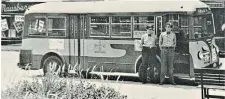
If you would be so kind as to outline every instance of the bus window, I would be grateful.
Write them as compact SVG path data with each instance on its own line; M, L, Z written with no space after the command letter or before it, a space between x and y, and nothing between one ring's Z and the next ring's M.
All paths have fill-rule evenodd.
M162 31L162 27L163 29L162 24L162 16L157 16L156 19L156 27L157 25L156 29L156 33L157 37L159 37Z
M105 36L109 37L109 17L105 16L91 16L90 19L90 23L91 21L90 26L90 36Z
M141 38L142 35L146 33L147 33L146 28L148 25L154 25L154 16L142 16L140 17L134 17L134 33L133 37L136 38Z
M112 32L112 37L131 37L131 17L125 16L113 16L112 19L112 26L111 24Z
M168 17L166 22L171 22L173 25L173 31L176 33L180 32L179 31L179 15L177 14L168 14L167 17Z
M44 18L36 18L29 21L28 34L28 35L33 36L46 36L46 27L45 29L46 25L46 18L42 17Z
M52 18L48 18L48 36L66 36L66 18L64 17L60 18L56 17L58 18L50 17Z
M199 15L194 17L194 35L196 36L193 36L197 39L198 38L208 37L213 35L214 33L214 29L213 24L212 17L209 13L209 15L206 15L202 16L204 15Z
M188 24L189 26L189 21L188 16L182 15L180 15L180 25L181 29L185 34L189 34L188 30L189 32L189 27Z

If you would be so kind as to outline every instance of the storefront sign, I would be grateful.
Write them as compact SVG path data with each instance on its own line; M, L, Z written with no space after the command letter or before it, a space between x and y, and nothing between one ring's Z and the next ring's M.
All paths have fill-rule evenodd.
M9 32L8 37L16 37L16 30L14 29L9 29Z
M19 32L23 31L23 22L17 21L16 23L16 21L13 23L15 28L17 32Z
M24 16L20 15L15 15L15 21L22 21L23 23L24 19Z
M2 2L1 6L2 10L1 12L4 13L24 13L26 9L27 9L31 6L35 4L41 3L39 2Z
M8 24L6 19L2 19L1 22L1 30L4 31L8 30L9 28L8 29Z

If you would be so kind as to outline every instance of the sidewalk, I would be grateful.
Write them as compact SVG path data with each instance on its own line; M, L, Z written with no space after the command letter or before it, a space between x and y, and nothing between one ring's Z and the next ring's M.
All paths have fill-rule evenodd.
M19 51L21 47L21 44L12 44L8 45L1 45L1 51Z

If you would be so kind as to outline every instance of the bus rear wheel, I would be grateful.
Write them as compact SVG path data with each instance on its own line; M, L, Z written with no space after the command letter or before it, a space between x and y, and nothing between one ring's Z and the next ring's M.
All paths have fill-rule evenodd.
M63 65L63 63L61 59L56 56L50 56L46 59L45 59L44 63L43 66L44 64L43 68L44 76L46 76L48 74L53 75L51 74L56 75L61 75L61 68Z
M160 65L158 64L156 64L153 69L152 71L149 66L146 67L141 63L139 67L139 72L138 70L139 78L143 83L149 82L154 83L158 83L160 79L160 67L159 69ZM145 74L144 69L146 69L146 73Z

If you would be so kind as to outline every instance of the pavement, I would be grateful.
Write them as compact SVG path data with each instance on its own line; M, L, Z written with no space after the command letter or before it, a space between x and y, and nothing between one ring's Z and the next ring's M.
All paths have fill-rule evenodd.
M87 79L86 81L96 85L97 87L100 86L106 86L114 88L115 90L120 92L121 94L129 96L128 97L128 99L200 99L201 97L201 90L200 88L195 86L177 85L176 86L167 84L163 85L154 84L146 83L148 84L143 84L140 82L127 81L103 80L100 79L98 80ZM30 81L34 78L39 78L43 77L43 71L41 70L26 71L21 69L16 66L16 63L20 60L18 59L19 55L19 52L11 51L1 51L1 56L5 56L1 58L1 91L4 91L7 87L14 87L15 84L21 80L26 80ZM70 78L68 79L72 79L74 78Z
M21 47L21 44L11 44L7 45L1 45L1 51L19 51Z
M128 96L128 99L201 99L201 91L200 87L195 86L179 85L175 85L177 86L167 84L163 85L153 84L141 84L140 82L126 81L115 81L95 80L89 80L89 79L85 81L87 81L98 86L102 85L112 87L123 94ZM14 84L20 80L32 80L34 76L37 79L40 75L44 75L43 74L42 70L28 71L23 70L18 68L16 64L19 60L19 50L21 45L19 44L15 44L13 45L7 45L1 46L2 51L1 52L1 90L2 90L8 87L5 86L8 86L13 87L13 83ZM224 90L223 92L212 90L211 93L216 94L224 94ZM221 62L225 63L225 58L223 58Z

